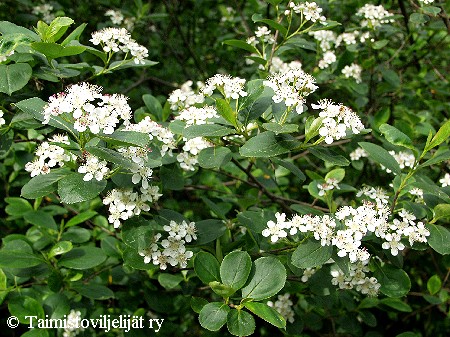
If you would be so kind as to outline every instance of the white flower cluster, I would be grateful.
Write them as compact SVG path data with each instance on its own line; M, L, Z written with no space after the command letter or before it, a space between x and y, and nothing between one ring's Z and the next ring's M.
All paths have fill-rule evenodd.
M148 148L130 146L128 147L118 148L118 151L125 157L133 161L134 166L129 169L133 173L132 178L132 183L137 184L142 181L142 188L146 190L149 186L148 181L152 176L153 170L146 165L148 161L148 154L151 150Z
M360 23L362 27L368 27L372 29L376 28L386 23L391 23L395 20L387 18L392 16L392 14L385 10L385 8L381 5L376 6L372 4L366 4L357 11L356 15L363 18Z
M321 109L319 116L323 118L322 125L319 130L320 136L325 137L325 142L330 145L334 140L338 140L345 137L347 130L351 130L353 134L358 134L365 128L359 117L349 108L340 104L335 104L330 100L325 99L311 105L313 109Z
M338 186L337 180L332 178L327 178L324 183L318 183L317 186L319 190L319 196L323 196L327 193L325 192L328 191L335 189L340 189L339 184Z
M325 69L329 67L332 63L336 62L337 59L335 54L334 51L329 50L325 52L322 58L319 62L318 65L320 69Z
M333 265L331 270L332 280L332 285L338 285L340 289L355 289L363 294L371 296L376 296L378 293L381 285L375 277L367 277L366 275L369 271L368 265L369 259L364 261L358 261L357 263L353 263L349 265L350 269L348 275L347 275L339 268L337 264Z
M364 157L368 157L368 153L363 149L360 146L353 151L351 152L349 156L352 161L356 161Z
M126 126L131 118L131 109L127 102L127 97L120 94L109 95L101 94L102 89L101 87L83 82L83 83L71 85L66 91L50 97L49 102L44 109L43 113L44 118L43 124L48 124L51 117L66 114L74 123L74 128L80 132L84 132L89 129L90 132L97 134L101 131L106 134L112 134L119 121L120 117Z
M319 46L323 52L325 52L331 49L333 44L336 42L336 35L333 31L329 30L317 30L319 31L315 31L309 32L309 35L313 36L315 40L319 41Z
M286 63L280 58L276 56L274 56L271 61L271 66L270 64L269 72L272 74L279 72L286 72L290 70L291 69L301 69L302 65L300 61L292 61L288 63Z
M409 192L411 195L415 197L415 202L418 203L424 203L423 194L423 190L418 188L412 188Z
M4 125L6 123L4 118L3 117L4 114L2 110L0 110L0 126Z
M196 233L197 229L194 222L187 223L185 220L180 223L178 223L172 220L169 224L163 227L168 236L164 239L160 241L163 234L159 233L154 236L152 244L147 248L139 252L140 255L144 257L144 263L148 264L150 261L155 265L159 265L160 269L163 270L167 269L168 264L175 268L178 264L180 268L186 268L189 260L193 255L193 251L186 250L185 243L189 243L197 239Z
M444 177L439 180L439 182L443 188L444 187L450 186L450 175L449 173L445 173Z
M67 154L65 150L61 147L56 145L50 144L48 142L44 142L38 146L35 153L36 157L34 161L25 164L25 170L31 173L31 177L33 177L42 174L46 174L50 173L50 169L58 165L58 166L63 167L65 163L77 157Z
M177 156L177 160L180 164L181 168L187 171L195 171L195 166L198 162L198 155L200 151L206 148L214 146L213 144L202 137L197 137L189 140L182 138L185 142L183 149L184 152L179 153Z
M220 117L219 116L216 109L212 106L206 106L199 108L191 106L181 111L178 116L175 117L175 121L176 120L186 121L186 126L208 124L208 119Z
M81 321L81 313L80 311L76 311L72 309L66 318L66 322L63 334L63 337L75 337L80 332L84 330L84 328L79 326L79 322Z
M239 99L237 98L241 97L245 97L249 94L243 90L246 80L238 77L232 77L228 75L217 74L207 80L205 86L201 90L202 93L207 96L211 96L216 88L225 98Z
M85 161L83 165L79 166L78 171L80 173L84 173L85 175L83 178L84 181L89 181L94 178L98 181L103 180L106 175L110 172L109 168L107 166L107 162L103 160L102 161L97 157L91 154L87 154Z
M99 31L94 32L90 41L95 45L101 45L103 50L108 53L113 52L117 52L121 51L127 54L130 53L133 59L136 64L145 64L144 60L148 55L148 51L145 47L140 45L132 38L128 31L124 28L115 28L109 27L103 29Z
M354 31L350 32L345 32L341 34L336 38L335 45L336 47L340 46L342 42L344 42L346 46L352 45L357 43L357 38L360 33L358 32L360 31Z
M318 88L315 84L315 78L305 72L299 67L297 68L292 68L285 71L278 72L268 77L268 79L263 82L264 85L271 88L274 92L272 99L275 103L284 102L287 107L295 107L298 114L303 113L303 105L306 97Z
M294 323L295 319L294 317L295 313L292 307L293 307L293 303L290 299L290 295L289 293L285 293L285 294L277 296L277 300L275 302L271 301L267 301L267 305L273 308L287 321L291 323Z
M314 2L307 2L296 4L292 1L288 3L288 7L285 12L285 15L289 15L293 12L297 14L303 14L305 20L313 22L319 21L320 22L324 22L326 19L322 14L323 9Z
M153 202L158 200L161 195L157 186L150 186L147 188L140 187L141 194L135 192L131 189L114 189L108 192L107 196L103 200L103 205L109 205L109 212L110 214L108 218L109 223L113 224L114 228L118 228L121 224L120 220L126 220L135 215L139 215L143 211L149 211L150 208L147 202Z
M401 169L408 167L412 168L413 167L415 162L415 158L413 154L407 152L401 151L397 153L394 151L389 151L389 155L390 153L398 163ZM390 169L386 168L382 165L381 164L381 168L387 172L389 173L393 172Z
M301 281L305 283L316 273L317 269L315 268L308 268L304 269L301 279Z
M172 150L176 148L175 140L175 136L168 128L164 127L156 122L151 120L150 116L147 116L137 124L130 124L126 126L125 130L139 132L148 134L151 140L155 138L162 143L161 149L160 151L162 157L167 153L172 157Z
M174 90L169 96L167 100L170 104L171 110L175 111L184 109L189 107L198 103L203 103L205 98L203 94L199 93L198 95L192 88L193 82L191 81L187 81L178 89ZM205 85L201 82L197 82L197 87L201 88Z
M426 5L432 4L434 1L435 0L420 0L418 1Z
M53 13L52 12L54 8L51 4L43 3L43 4L33 7L32 14L33 14L39 17L42 17L42 19L45 23L50 24L55 18L55 14Z
M105 12L105 16L108 16L113 24L116 25L121 25L123 24L126 28L128 30L132 30L134 26L135 20L135 18L131 17L129 17L125 18L123 14L120 10L119 10L110 9Z
M350 64L352 65L346 65L342 70L342 74L347 78L354 78L356 82L357 83L361 83L362 79L361 80L362 67L354 63Z
M263 26L259 26L255 32L255 37L257 38L264 43L270 44L274 44L275 42L275 37L267 27ZM255 41L256 44L259 42L255 39L256 43Z
M369 260L370 256L366 249L361 247L363 237L371 233L384 240L382 249L390 249L392 255L396 255L405 247L401 241L403 237L407 237L411 246L416 242L427 242L426 237L430 234L422 222L416 222L415 216L403 209L398 214L401 219L394 218L391 222L387 221L390 213L387 203L387 197L382 191L367 187L361 194L371 197L375 202L364 201L362 205L357 207L343 206L333 215L314 216L310 215L294 215L291 220L287 220L284 213L276 213L276 222L271 220L267 222L267 227L261 232L264 237L271 237L271 242L276 242L281 238L285 238L289 234L295 236L298 232L313 236L315 240L320 241L322 246L334 245L337 249L339 258L348 256L352 263Z

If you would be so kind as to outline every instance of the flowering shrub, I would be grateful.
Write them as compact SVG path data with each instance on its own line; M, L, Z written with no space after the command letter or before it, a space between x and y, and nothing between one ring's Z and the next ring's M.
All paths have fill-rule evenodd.
M225 0L202 6L195 1L124 4L122 9L104 7L90 25L84 24L88 3L67 12L63 3L21 4L29 15L12 23L9 16L0 21L0 177L2 181L0 271L0 300L3 317L13 316L20 325L13 331L8 319L7 335L38 336L150 335L153 331L163 336L247 335L444 336L449 328L449 302L450 205L448 81L443 72L448 63L443 54L449 44L447 4L424 1L383 5L373 4L268 0L239 2L231 9ZM95 322L120 316L128 319L129 326L98 328ZM33 326L30 320L65 320L65 326Z

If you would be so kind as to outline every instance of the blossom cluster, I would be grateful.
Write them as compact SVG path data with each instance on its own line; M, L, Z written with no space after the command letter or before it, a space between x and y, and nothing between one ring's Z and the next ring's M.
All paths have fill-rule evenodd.
M166 237L160 241L162 234L158 233L153 237L153 241L149 247L140 251L139 254L144 257L144 263L148 264L151 262L155 265L159 265L160 269L163 270L167 269L168 264L174 267L178 265L181 268L186 268L189 260L193 256L193 252L186 249L185 244L197 239L196 233L197 229L194 222L187 222L183 220L181 223L176 222L172 220L169 224L163 227Z
M6 61L8 57L14 54L14 50L12 50L2 55L0 55L0 63Z
M119 10L110 9L105 12L105 16L109 17L111 21L114 25L119 25L119 26L123 24L126 28L128 30L132 30L134 26L135 22L135 18L133 17L124 17L123 13Z
M63 167L66 162L76 159L76 156L70 154L63 148L57 145L51 144L49 142L45 141L38 146L35 153L36 157L34 160L25 164L25 170L31 173L31 177L34 177L38 175L50 173L50 170L58 165L59 167Z
M45 23L49 24L55 19L55 15L53 12L54 8L51 4L45 3L41 4L33 7L32 12L35 15L42 18L42 19Z
M327 178L324 183L318 183L317 186L319 190L318 196L324 196L328 190L329 191L335 189L340 189L340 188L336 179L332 178Z
M88 130L94 134L102 132L106 134L112 134L119 122L119 118L123 120L125 125L129 124L131 117L131 110L124 95L118 94L109 95L105 94L101 94L102 88L98 86L83 82L69 86L66 90L50 97L48 103L43 110L44 124L48 124L52 116L56 116L63 115L74 123L75 130L82 132Z
M351 160L354 161L360 160L360 159L364 157L368 157L368 153L363 149L360 147L357 148L349 154Z
M216 89L226 98L238 99L240 97L244 97L249 94L243 89L246 82L246 80L238 77L233 77L229 75L217 74L207 80L204 87L200 91L206 96L211 96Z
M106 175L110 172L109 168L107 166L107 161L101 160L97 157L91 154L87 154L85 161L78 169L78 172L86 175L83 178L84 181L89 181L94 178L98 181L103 180Z
M361 83L362 79L361 80L362 67L355 63L350 64L352 65L346 65L341 71L343 75L347 78L354 78L356 82L357 83Z
M144 60L148 55L148 50L144 46L140 45L132 38L128 31L124 28L115 28L109 27L103 29L99 31L94 32L90 41L95 45L101 45L103 51L109 53L113 53L121 51L127 54L130 53L133 59L136 64L145 64Z
M180 164L181 168L187 171L195 171L195 166L198 162L198 155L200 151L206 148L214 146L211 142L202 137L196 137L188 140L183 137L185 143L182 149L185 152L180 152L177 156L177 160Z
M342 257L348 256L352 263L369 260L370 256L366 249L362 247L362 238L372 233L383 240L382 249L390 249L391 254L395 256L406 247L400 240L407 238L411 246L416 242L427 242L426 237L431 235L422 222L417 221L413 214L403 209L399 210L398 217L389 222L390 211L387 206L388 198L383 190L372 188L365 188L356 195L367 197L372 200L364 200L362 205L357 207L347 206L342 206L335 214L318 216L308 215L294 215L291 220L287 220L284 213L276 213L276 222L271 220L267 222L267 227L261 232L264 237L271 237L271 242L276 242L281 238L286 238L288 234L294 235L299 232L313 237L324 246L333 245L337 250L337 256Z
M294 317L295 313L293 309L293 303L291 299L290 300L290 295L289 293L285 293L285 294L277 296L277 300L275 302L271 301L267 301L267 305L275 309L287 322L294 323L295 319Z
M346 136L346 131L349 130L354 134L359 134L364 127L358 115L349 108L340 104L336 104L329 100L325 99L311 105L313 109L321 109L319 116L323 118L322 125L319 130L320 136L324 137L326 143L331 144L334 140L338 140Z
M219 116L216 109L212 106L204 106L199 108L192 106L180 111L179 115L175 117L175 120L180 120L185 122L187 126L195 125L208 124L208 119L220 117Z
M302 65L300 61L292 61L287 63L285 62L280 58L276 56L274 56L271 60L269 71L272 74L279 72L286 72L290 70L291 69L301 69Z
M157 186L148 186L148 188L140 188L140 194L130 189L114 189L109 191L107 195L103 200L103 205L109 205L109 212L110 214L108 218L109 223L113 224L115 229L121 225L121 220L126 220L135 215L139 215L143 211L147 212L151 209L147 202L154 202L158 200L161 195Z
M288 7L285 11L285 15L289 15L293 13L302 14L305 20L313 22L323 22L327 19L322 14L323 9L314 2L307 2L297 4L291 1L288 5Z
M76 311L72 309L68 315L67 315L65 327L64 328L63 337L73 337L77 336L80 332L84 331L84 328L79 326L79 323L81 319L81 313L80 311Z
M170 108L175 111L184 109L194 105L198 103L203 103L205 99L203 93L197 93L192 89L193 81L187 81L178 89L174 90L169 96L167 100L170 104ZM204 87L204 83L200 82L197 82L197 87L200 88Z
M450 186L450 175L449 173L445 173L444 177L439 180L439 182L443 188L444 187Z
M369 272L368 263L369 259L364 261L358 261L358 262L349 264L349 271L347 275L341 270L337 264L333 264L331 272L332 279L331 281L333 285L337 285L341 289L355 289L363 294L371 296L376 296L378 293L381 285L375 277L369 277L365 274Z
M263 82L264 85L271 88L274 92L272 99L276 103L284 102L287 107L296 108L296 112L300 115L303 111L303 106L306 97L318 88L315 84L315 78L305 72L299 67L295 68L291 68L285 71L278 72L269 76L268 79Z
M368 27L372 29L376 28L386 23L391 23L395 21L389 17L393 15L387 11L382 5L365 4L363 7L358 10L356 14L359 17L363 17L360 23L362 27Z
M391 154L397 162L399 165L401 169L407 168L407 167L411 168L413 167L415 162L415 158L413 154L403 151L398 152L398 153L394 151L389 151L389 154ZM391 170L381 165L381 168L387 172L389 173L393 172Z

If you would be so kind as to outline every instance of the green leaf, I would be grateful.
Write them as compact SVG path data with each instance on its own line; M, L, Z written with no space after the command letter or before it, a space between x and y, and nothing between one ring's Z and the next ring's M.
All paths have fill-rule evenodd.
M433 155L432 157L423 163L418 166L421 167L426 167L432 165L437 164L443 161L449 160L450 158L450 150L448 150L442 147L440 147Z
M101 264L105 261L107 257L105 253L100 248L89 246L82 246L84 247L75 248L67 253L59 260L58 265L62 267L79 270L83 270L92 268L97 266Z
M231 287L232 289L237 290L243 287L245 284L251 271L252 263L250 256L247 252L243 251L235 251L226 255L223 260L220 267L220 276L223 284Z
M56 183L61 179L71 173L71 171L67 169L54 169L56 170L51 170L51 172L47 174L34 177L27 183L23 186L21 192L21 196L28 199L34 199L46 196L56 190L57 186Z
M7 21L0 21L0 33L5 36L7 35L14 34L22 34L28 37L34 41L38 41L39 40L39 36L37 34L30 30L24 27L20 26L17 25Z
M383 39L385 40L381 40L377 41L372 45L373 49L378 50L384 48L389 42L389 40Z
M441 8L433 6L423 6L422 9L424 12L425 13L429 15L436 16L441 12Z
M98 284L90 283L91 284L73 285L72 288L73 289L83 296L94 300L104 300L114 298L114 292L106 286Z
M33 49L45 55L47 58L52 59L69 56L78 55L82 53L87 49L83 46L63 46L53 42L35 42L30 45Z
M198 245L203 245L207 243L211 242L215 240L223 235L227 229L225 225L221 220L210 219L206 220L196 221L196 225L198 237L195 243Z
M450 216L450 204L438 204L433 208L434 215L433 219L428 223L432 224L434 223L438 220L444 218L449 218Z
M225 285L220 282L216 281L213 281L209 283L209 285L214 292L218 295L224 298L228 298L234 294L237 291L229 286Z
M326 20L325 22L321 22L321 24L316 26L311 29L311 31L327 30L342 25L339 22L331 20Z
M191 302L190 302L192 310L195 312L199 314L201 310L208 302L207 300L203 298L191 296Z
M437 252L442 255L450 254L450 231L446 228L442 226L436 225L432 225L427 226L430 233L430 235L427 239L428 244Z
M450 135L450 119L443 124L435 135L432 139L430 143L426 148L426 152L433 148L439 145L448 139Z
M401 297L406 295L409 291L411 287L411 282L408 275L404 270L400 269L388 264L381 266L377 264L376 269L374 276L378 281L381 284L380 291L384 294L389 297Z
M74 20L68 17L56 17L50 24L46 33L45 40L52 42L58 41L62 36L67 31L68 27L74 23Z
M381 73L385 81L391 85L392 87L396 89L400 87L401 83L400 79L396 72L390 69L383 69L382 68Z
M157 98L152 95L148 94L143 94L142 99L145 105L149 112L158 118L158 120L162 120L162 113L163 109L161 104Z
M36 266L45 262L43 259L31 253L27 253L18 251L0 251L0 267L17 268L28 268Z
M218 260L210 253L201 251L196 254L194 261L194 269L197 275L203 283L208 284L213 281L220 281L220 268Z
M0 63L0 92L7 93L5 94L11 95L12 93L21 89L27 84L30 79L32 74L32 70L31 66L27 63L17 63L13 64L5 65Z
M123 131L117 130L108 135L104 134L97 135L97 137L112 145L127 146L131 146L146 147L150 142L150 138L148 134L134 131Z
M254 333L256 326L255 321L252 315L245 311L236 309L232 309L228 312L227 319L227 327L229 331L232 335L239 336L248 336Z
M183 280L183 275L179 274L174 275L165 273L162 273L158 275L158 282L166 289L172 289L178 286Z
M216 107L219 114L221 116L227 121L232 124L236 129L237 127L238 129L236 112L232 109L229 103L224 99L220 98L216 99Z
M125 69L130 68L144 68L153 66L159 63L154 61L146 60L146 59L142 61L144 63L135 63L133 59L129 59L125 61L116 61L111 63L108 69L109 74L113 71Z
M80 25L75 29L65 38L61 44L62 46L66 46L67 45L71 42L74 41L78 41L79 38L83 32L87 25L87 23L84 23Z
M41 228L45 228L57 231L57 226L55 221L51 215L50 214L40 210L36 211L32 211L26 212L24 215L24 219L30 223L37 226Z
M442 282L439 276L437 275L432 275L427 282L427 288L431 295L438 293L442 286Z
M385 136L386 140L392 144L402 146L413 150L415 149L412 143L412 140L405 134L393 126L392 126L388 124L382 124L379 128L380 132Z
M224 303L217 302L213 302L205 305L200 312L199 319L200 325L204 328L211 331L218 331L227 321L227 316L230 309L228 305Z
M34 210L30 203L26 200L21 198L15 197L8 197L4 199L8 204L5 209L6 214L13 216L18 216L16 217L22 218L24 213Z
M325 177L325 180L329 179L333 179L336 180L337 183L341 182L344 179L345 175L345 170L341 168L337 168L327 173Z
M183 130L183 136L189 140L193 138L200 137L220 137L235 133L235 130L226 126L221 125L217 124L203 124L199 125L193 125L188 127Z
M346 158L327 148L323 147L311 147L313 148L309 148L309 152L316 157L324 161L334 165L341 166L346 166L350 165L350 161L346 159Z
M111 149L106 148L96 147L87 146L86 151L102 159L127 169L132 169L136 167L135 163L134 163L130 160L118 152Z
M385 298L380 301L380 304L383 304L402 312L412 312L412 308L406 303L400 299L398 298Z
M220 168L226 164L230 161L232 157L232 153L230 149L225 147L209 147L200 151L198 158L199 165L204 168L210 169L213 168Z
M282 160L277 158L272 158L274 159L271 159L274 163L283 167L287 169L292 173L298 178L301 180L299 181L305 181L306 179L306 177L300 169L294 164L286 160Z
M77 225L84 222L88 220L94 216L98 214L97 212L92 210L89 210L78 214L73 217L65 224L65 228L66 228Z
M262 126L266 130L274 132L276 135L284 133L290 133L297 132L299 127L295 124L285 124L281 125L277 123L273 122L269 123L263 123Z
M50 250L48 254L48 258L51 258L57 255L61 255L66 253L70 251L73 247L72 242L68 241L61 241L57 243L50 249Z
M286 36L287 34L287 28L284 27L284 26L273 20L267 19L262 18L262 15L260 14L253 14L252 18L253 22L261 22L266 24L272 28L279 31L283 36Z
M286 326L286 322L282 315L276 310L264 303L252 302L246 302L244 306L253 313L267 322L279 328L284 329Z
M19 296L11 299L8 304L8 307L10 314L18 318L21 323L28 325L30 324L30 317L27 318L26 316L35 316L39 319L43 319L45 315L44 310L42 306L38 301L33 298L26 296ZM36 317L33 322L36 323Z
M322 246L320 242L312 239L308 239L308 240L298 246L292 255L292 264L299 268L310 268L322 266L326 262L331 258L332 253L333 249L331 245L329 246Z
M229 45L235 47L248 51L251 53L257 53L257 49L253 46L243 41L234 39L229 39L231 40L227 40L223 41L223 44Z
M161 167L160 172L160 178L162 183L163 189L176 190L182 190L184 187L184 179L182 169L178 165L172 164L174 165L166 165Z
M302 143L298 142L293 136L283 134L279 135L275 135L275 133L270 131L266 131L248 140L240 149L240 154L245 157L272 157L287 153L299 146Z
M305 143L319 134L319 130L322 125L322 124L324 117L320 117L314 118L314 116L310 116L307 120L305 124Z
M368 153L371 159L387 168L391 171L398 175L401 174L401 170L399 164L391 154L385 149L378 145L366 142L359 142L358 144Z
M94 179L90 181L83 181L84 174L77 173L73 173L65 177L58 181L58 193L61 198L61 202L68 204L79 203L77 202L87 201L91 200L97 196L103 191L107 184L106 180L98 181Z
M420 25L429 21L429 17L426 15L419 13L412 13L409 18L410 23L417 25Z
M286 279L286 270L283 264L279 260L274 257L261 257L254 262L250 276L250 280L244 288L242 288L242 298L250 298L256 301L262 300L270 297L278 293L284 286Z

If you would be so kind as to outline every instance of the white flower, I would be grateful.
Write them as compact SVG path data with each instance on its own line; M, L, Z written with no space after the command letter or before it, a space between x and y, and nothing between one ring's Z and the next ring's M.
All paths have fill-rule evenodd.
M336 56L334 52L329 50L325 52L322 59L320 60L318 65L320 69L324 69L329 67L330 65L336 61Z
M363 80L361 80L361 76L362 68L358 65L354 63L353 63L350 65L345 66L342 70L342 74L347 78L354 78L357 83L359 83Z
M4 118L3 117L4 114L3 111L0 110L0 126L4 125L6 123Z
M286 294L280 295L277 296L277 301L274 302L270 301L267 302L267 305L275 309L278 313L282 315L285 320L291 323L295 321L294 317L295 313L293 309L293 303L290 299L290 295L291 294L287 293Z
M53 13L52 12L54 8L51 4L43 3L43 4L35 6L32 11L34 15L42 17L43 21L48 24L50 24L55 18L55 14Z
M317 31L309 32L309 35L312 35L316 40L320 42L320 48L325 52L331 49L332 44L336 43L336 35L333 31L329 30L319 30Z
M350 153L350 158L352 161L356 161L364 157L368 157L368 153L363 149L359 147Z
M215 89L219 90L225 98L230 98L237 99L240 97L244 97L249 94L245 91L243 89L246 82L245 80L238 77L232 77L228 75L217 74L207 80L205 86L201 90L202 93L207 96L211 96Z
M328 178L325 182L321 184L317 184L317 186L319 190L319 196L324 196L326 192L327 191L335 189L340 189L338 185L337 180L332 178Z
M105 16L109 16L111 21L114 25L119 25L123 23L124 17L121 11L117 10L110 9L105 12Z
M393 15L385 10L383 6L381 5L376 6L372 4L366 4L357 11L356 15L362 17L361 26L364 27L369 27L370 29L377 28L385 23L391 23L395 20L387 18Z
M288 226L285 220L286 215L283 213L276 213L275 215L277 220L276 224L275 222L271 220L267 222L267 228L262 231L262 235L265 237L271 237L271 242L273 243L278 242L279 238L283 238L287 236L287 232L284 230L289 227Z
M72 309L66 318L66 323L64 327L63 337L75 337L79 332L84 331L84 329L81 325L81 313L80 311L76 311Z
M444 187L450 186L450 175L449 173L445 173L444 177L439 180L439 182L443 188Z
M89 181L94 178L98 181L103 180L104 176L108 174L109 170L107 167L107 161L100 161L98 157L94 156L95 155L88 154L85 160L85 163L78 168L78 173L84 173L85 175L83 178L84 181Z
M50 168L52 168L57 165L61 167L65 165L64 164L72 159L66 152L62 147L56 145L50 144L47 142L42 142L38 147L35 153L37 157L33 162L30 162L25 165L25 171L31 172L31 176L33 177L40 174L46 174L50 172Z
M391 254L394 256L398 255L398 252L403 250L406 247L400 242L401 238L400 235L395 233L393 234L389 233L383 238L387 241L383 242L382 247L384 249L389 249L391 250Z
M208 119L215 118L219 117L219 116L215 108L211 106L206 106L199 108L191 106L181 111L179 115L174 120L181 120L186 122L186 126L194 125L209 124Z

